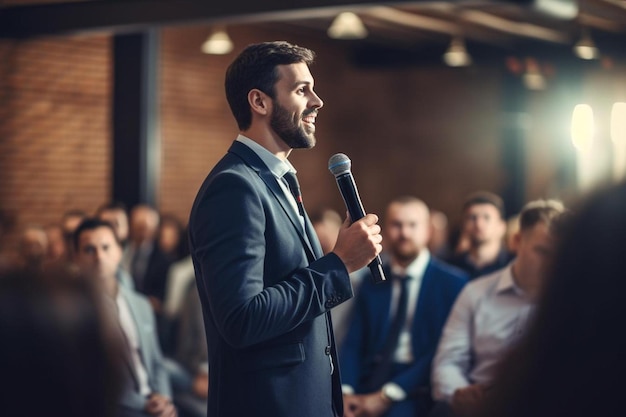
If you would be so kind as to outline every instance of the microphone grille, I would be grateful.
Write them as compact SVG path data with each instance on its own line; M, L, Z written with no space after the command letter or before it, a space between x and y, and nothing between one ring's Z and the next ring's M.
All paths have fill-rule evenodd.
M351 167L351 161L348 156L342 153L337 153L330 158L328 164L328 168L332 174L336 177L343 174L350 173Z

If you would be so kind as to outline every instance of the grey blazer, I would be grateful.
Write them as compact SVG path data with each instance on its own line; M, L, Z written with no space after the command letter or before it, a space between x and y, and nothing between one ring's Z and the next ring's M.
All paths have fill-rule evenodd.
M159 345L157 331L154 314L151 306L146 298L123 285L119 285L118 288L128 305L136 326L140 348L140 354L147 372L149 384L153 391L168 397L172 397L170 384ZM120 406L134 410L143 410L146 402L146 397L140 395L134 387L134 377L129 363L124 368L128 382L120 397Z

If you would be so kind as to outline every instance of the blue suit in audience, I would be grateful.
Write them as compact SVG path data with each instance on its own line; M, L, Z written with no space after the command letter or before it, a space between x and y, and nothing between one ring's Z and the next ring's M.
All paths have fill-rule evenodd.
M391 416L413 417L426 415L431 404L429 391L431 362L434 356L441 333L449 312L457 296L467 281L467 276L459 270L431 257L423 276L411 328L412 353L414 360L411 364L394 365L393 375L388 382L393 382L403 389L408 396L406 400L394 403L386 415ZM356 304L352 322L340 353L340 360L343 383L352 387L356 393L364 394L373 391L367 385L373 371L373 366L384 347L390 330L391 316L392 284L391 280L375 285L369 277L365 277L359 293L356 297ZM387 278L391 277L390 269L385 266ZM380 389L382 385L373 389Z

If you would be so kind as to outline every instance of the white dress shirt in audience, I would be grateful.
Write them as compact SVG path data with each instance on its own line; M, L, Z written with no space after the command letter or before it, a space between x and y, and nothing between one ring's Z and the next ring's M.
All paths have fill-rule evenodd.
M527 326L528 320L535 306L515 283L512 273L511 264L505 268L473 281L466 285L456 301L445 325L434 361L432 375L433 395L435 399L449 401L456 390L474 383L489 385L494 375L495 367L510 347L519 337Z

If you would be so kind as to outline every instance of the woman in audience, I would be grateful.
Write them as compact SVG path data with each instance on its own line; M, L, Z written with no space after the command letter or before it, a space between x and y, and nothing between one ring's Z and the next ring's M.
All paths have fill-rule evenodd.
M625 410L622 399L626 369L626 338L622 329L626 316L626 257L623 252L626 247L626 183L596 194L584 204L569 224L549 282L526 338L504 363L499 376L489 395L490 400L482 415L492 417L552 417L557 416L580 417L623 415Z

